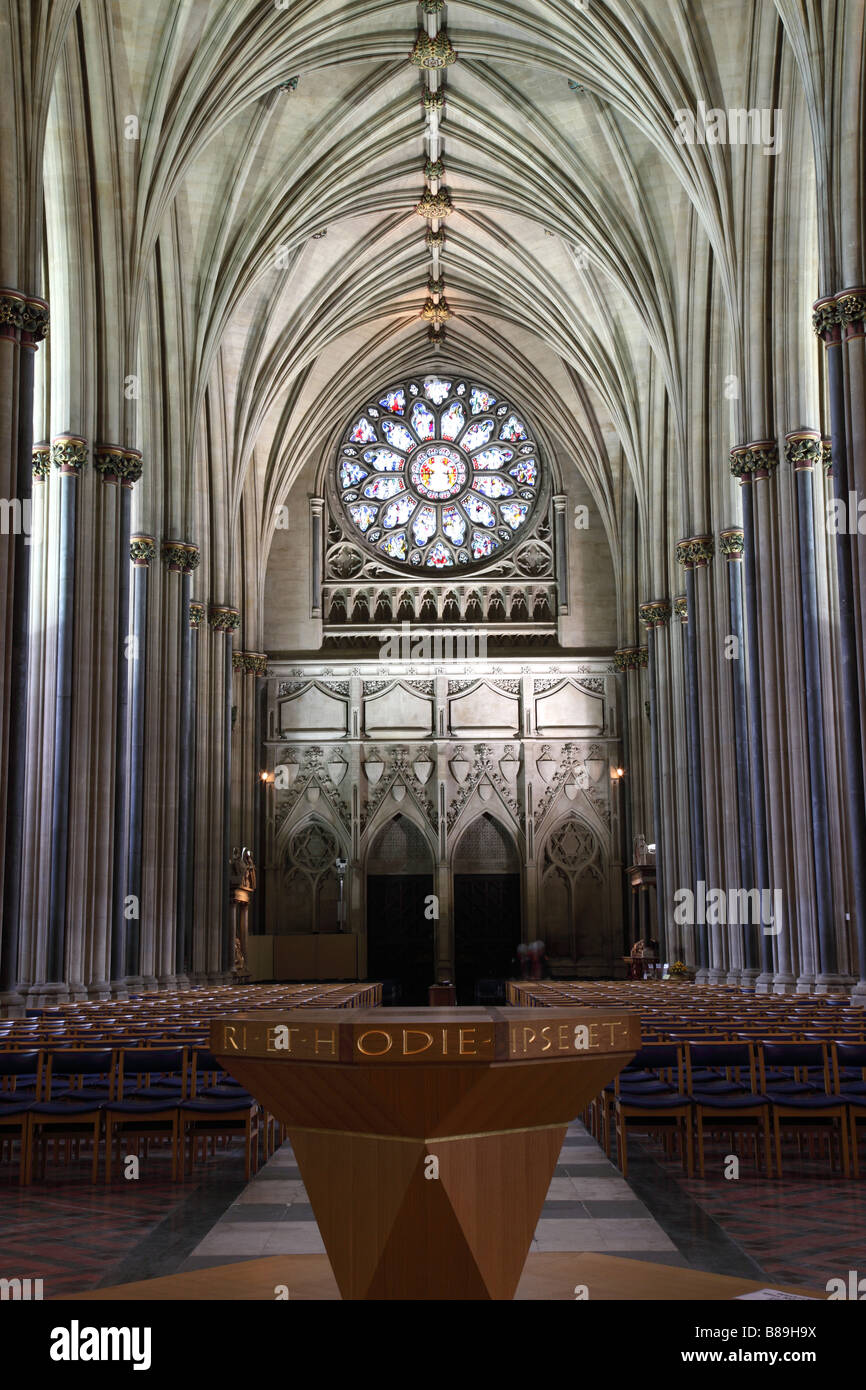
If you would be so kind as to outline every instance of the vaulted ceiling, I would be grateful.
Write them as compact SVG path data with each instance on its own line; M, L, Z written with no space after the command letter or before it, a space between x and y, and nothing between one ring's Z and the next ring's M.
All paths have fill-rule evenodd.
M585 477L607 534L621 588L622 640L629 640L635 600L663 587L674 538L735 517L727 451L773 427L772 356L806 341L820 274L839 274L832 237L817 215L815 149L825 140L818 82L835 61L807 0L518 0L451 0L440 15L458 59L446 69L441 149L452 205L441 264L451 311L443 344L431 344L421 317L431 264L416 206L425 185L424 75L409 57L426 15L410 0L293 0L286 6L254 0L84 0L70 18L55 80L46 139L46 281L54 309L52 372L66 352L103 437L132 429L154 466L135 498L142 524L201 540L213 576L230 572L253 606L261 590L275 511L311 460L322 458L356 400L401 371L453 365L481 373L527 403L553 443L560 476L575 468ZM707 106L768 108L785 127L777 151L677 141L675 112ZM79 347L80 321L92 320L115 350L88 375ZM112 386L118 369L142 376L142 391L130 401ZM788 412L815 407L814 371ZM823 189L839 176L830 162L816 174ZM52 387L52 423L75 428L62 414Z

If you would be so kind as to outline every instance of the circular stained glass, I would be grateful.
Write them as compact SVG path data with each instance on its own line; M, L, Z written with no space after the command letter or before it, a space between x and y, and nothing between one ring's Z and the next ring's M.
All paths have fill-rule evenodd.
M335 468L335 485L355 539L395 563L433 572L468 567L499 556L524 535L535 508L541 483L541 466L533 430L519 406L469 376L421 376L394 384L374 396L353 418L342 439Z

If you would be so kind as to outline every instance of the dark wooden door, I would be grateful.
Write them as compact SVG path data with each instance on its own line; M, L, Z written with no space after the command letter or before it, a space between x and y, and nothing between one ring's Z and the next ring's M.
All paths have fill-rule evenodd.
M433 875L372 875L367 878L367 926L368 948L367 978L371 980L398 980L402 988L401 1004L426 1006L428 987L435 982L434 939L435 921L424 913L433 892Z
M520 874L483 875L467 874L454 876L455 968L458 1004L473 1004L476 980L487 978L508 978L512 972L512 961L521 938Z

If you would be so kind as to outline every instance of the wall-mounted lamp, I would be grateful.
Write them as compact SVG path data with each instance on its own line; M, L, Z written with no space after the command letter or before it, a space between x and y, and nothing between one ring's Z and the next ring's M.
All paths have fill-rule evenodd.
M612 780L617 781L623 779L625 775L625 771L623 767L611 768L611 776Z
M275 778L274 772L262 771L260 774L260 779L261 783L266 784L274 782Z

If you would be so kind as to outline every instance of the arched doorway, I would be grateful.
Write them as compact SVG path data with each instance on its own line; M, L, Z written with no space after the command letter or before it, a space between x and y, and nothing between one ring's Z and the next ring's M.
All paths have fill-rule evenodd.
M367 859L367 979L394 980L400 984L400 1004L427 1005L428 989L435 979L435 922L430 899L433 894L433 857L421 831L406 817L398 814L383 827L372 844Z
M574 815L567 817L552 829L546 840L541 858L542 872L539 920L545 927L548 959L571 972L580 969L595 972L604 966L607 954L608 918L605 885L605 868L602 848L594 829Z
M455 979L459 1004L474 1003L476 981L487 978L506 978L512 974L512 962L521 937L521 882L519 853L509 835L493 817L485 813L466 828L455 850L453 869Z

